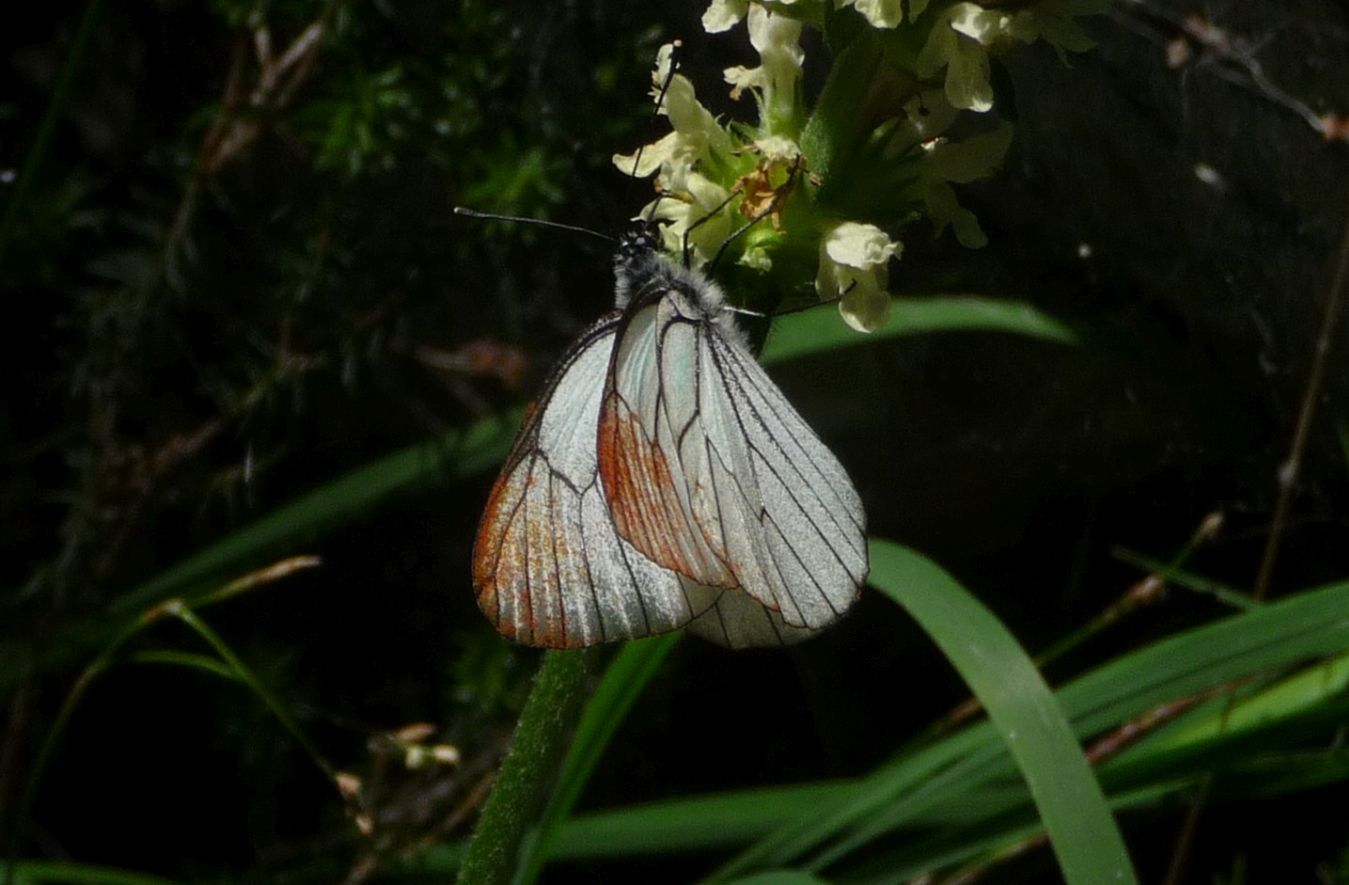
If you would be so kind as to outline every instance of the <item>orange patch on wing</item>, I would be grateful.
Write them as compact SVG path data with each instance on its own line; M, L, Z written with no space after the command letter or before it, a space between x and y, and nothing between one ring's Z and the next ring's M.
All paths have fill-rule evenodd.
M707 547L702 532L691 522L682 502L665 453L646 434L639 420L619 395L611 392L603 403L600 416L598 461L600 474L617 533L653 562L708 586L724 586L733 580Z
M495 594L496 577L499 558L506 556L507 532L510 511L518 500L518 495L506 496L513 476L507 471L499 475L492 488L477 530L472 556L472 572L473 582L481 603L485 597Z
M522 619L521 612L531 612L532 606L526 577L527 527L519 510L530 480L527 470L507 469L500 474L489 495L475 540L472 559L473 580L480 609L501 635L518 642L532 644L533 627L528 616Z
M550 648L561 648L576 647L581 643L579 637L572 635L567 626L565 598L570 592L584 592L579 588L569 588L560 582L556 589L558 595L556 616L545 619L537 617L531 619L531 624L534 634L533 645ZM558 526L550 525L548 532L552 546L552 554L560 565L573 555L566 541L567 533Z
M537 610L528 579L531 529L519 507L528 489L537 480L524 464L500 474L489 495L475 540L472 556L472 577L479 608L502 636L517 642L535 647L556 648L578 647L583 644L582 637L569 633L565 623L565 609L559 609L559 618ZM559 559L576 555L566 544L565 535L550 523L546 527L534 526L533 533L536 546L544 537L558 536L552 541ZM567 586L556 590L563 596L568 592ZM534 550L531 555L538 557L542 551ZM503 607L503 600L509 600L511 604Z

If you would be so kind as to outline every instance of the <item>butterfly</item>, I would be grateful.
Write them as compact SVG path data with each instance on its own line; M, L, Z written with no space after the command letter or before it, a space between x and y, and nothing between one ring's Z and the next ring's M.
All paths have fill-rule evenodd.
M864 508L844 468L801 418L754 357L719 287L708 278L661 255L649 227L622 237L615 256L615 307L587 328L569 347L528 412L484 509L473 549L473 580L479 607L502 635L527 645L562 649L642 637L682 628L729 648L785 644L807 638L840 618L857 597L868 571Z

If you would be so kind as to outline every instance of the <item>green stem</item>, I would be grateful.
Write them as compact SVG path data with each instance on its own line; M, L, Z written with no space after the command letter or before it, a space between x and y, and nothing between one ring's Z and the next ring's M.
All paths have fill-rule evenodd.
M551 651L545 655L493 789L485 805L460 871L459 882L477 885L506 885L515 873L520 847L529 828L535 823L548 798L550 783L568 746L570 736L589 694L591 681L599 672L600 650L594 649Z
M337 772L314 743L300 727L284 705L234 652L228 644L187 606L176 602L171 602L167 607L168 614L176 617L196 632L208 643L230 670L254 692L285 729L289 732L329 781L335 783Z
M91 684L110 664L117 650L144 627L162 614L157 608L145 613L134 621L126 625L92 662L81 672L74 685L65 697L55 719L45 735L27 775L26 783L9 831L4 834L5 845L0 845L0 885L11 885L16 879L16 866L18 853L22 848L22 838L29 821L38 788L69 720Z
M513 885L532 885L542 871L557 835L605 752L615 732L647 685L659 670L666 657L683 636L681 631L657 637L626 643L607 667L597 687L587 700L549 800L541 815L533 837L525 840Z
M95 679L110 667L117 652L133 637L146 628L169 616L181 619L206 639L227 664L228 675L235 676L251 686L330 778L335 774L318 750L299 729L287 712L220 639L189 609L189 604L179 598L149 608L124 624L116 635L81 673L65 698L52 725L48 729L27 776L27 781L9 832L0 829L0 885L10 885L15 879L15 864L12 855L21 849L21 836L29 819L38 788L71 716ZM299 569L318 566L318 557L297 556L243 576L203 596L196 604L204 606L228 599L290 574ZM197 665L211 668L210 663L204 660Z

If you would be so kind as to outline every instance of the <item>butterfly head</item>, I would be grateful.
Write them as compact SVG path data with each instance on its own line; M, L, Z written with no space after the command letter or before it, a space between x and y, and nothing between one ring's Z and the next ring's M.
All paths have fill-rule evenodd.
M614 270L616 282L616 307L625 307L634 292L639 291L649 279L669 263L660 255L661 234L658 224L648 219L637 222L620 237L614 257Z
M616 265L621 267L643 262L658 251L662 240L658 223L650 220L639 220L619 237L615 258Z

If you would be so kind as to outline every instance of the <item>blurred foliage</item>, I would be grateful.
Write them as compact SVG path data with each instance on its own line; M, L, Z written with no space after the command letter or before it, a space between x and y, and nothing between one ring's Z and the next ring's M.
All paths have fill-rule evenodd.
M449 217L453 203L479 201L485 208L545 217L568 197L559 189L578 143L602 140L622 127L595 79L564 76L556 68L576 65L565 52L544 54L514 22L521 10L469 2L444 17L438 4L219 3L205 9L134 7L111 16L84 66L94 70L129 59L142 66L139 80L110 84L104 117L80 95L70 113L86 128L51 146L29 195L1 281L10 297L29 306L24 322L9 335L21 373L6 400L9 426L25 428L8 442L21 476L40 476L46 504L6 495L6 516L20 531L5 533L5 583L79 611L102 604L104 587L128 580L163 551L163 539L136 550L145 525L134 516L167 504L189 527L203 512L234 513L260 503L269 475L308 470L303 453L337 404L384 392L395 400L387 414L350 415L353 433L378 439L384 420L415 427L434 411L442 422L485 411L486 402L461 379L509 372L509 350L440 354L463 365L446 380L419 348L462 349L499 301L487 265L525 266L523 278L500 287L537 291L521 242L488 245L488 260L465 261L485 248L479 236L466 241ZM520 334L549 306L532 294L506 326ZM9 99L9 151L22 147L23 99ZM632 50L605 63L635 75L647 62ZM52 65L61 59L60 40L22 50ZM543 16L558 31L580 27L574 9ZM631 32L633 22L596 15L582 24ZM573 95L538 89L544 78L573 85ZM418 223L394 226L389 204ZM35 82L26 103L39 103L42 83Z
M63 668L34 683L30 657L52 644L69 646L57 659L80 663L80 634L97 640L110 602L229 528L389 449L493 412L539 378L532 340L556 348L607 299L566 304L558 270L573 243L467 226L451 216L457 202L497 211L610 225L617 220L602 187L569 194L571 181L622 181L608 169L607 152L633 126L650 124L638 96L658 32L652 11L482 3L220 2L105 6L95 0L84 11L95 24L85 46L71 44L77 21L54 9L8 34L17 78L0 98L0 168L30 173L22 201L7 199L3 210L13 214L0 288L23 315L0 333L7 355L0 438L8 469L0 489L0 660L13 709L0 784L0 823L10 841L25 770L75 672ZM422 684L388 692L385 710L407 709L397 695L430 695L485 752L453 776L439 805L461 801L500 746L501 730L523 703L524 660L484 631L448 630L441 611L423 629L450 652ZM261 789L247 803L249 816L273 817L268 794L294 788L283 737L257 740L275 726L230 685L207 686L196 714L216 749L181 747L165 757L222 752ZM309 628L286 609L321 605L321 581L282 590L307 601L245 610L233 631L264 681L302 698L332 678L301 646ZM363 697L389 670L300 718L354 749L380 728L344 717L370 714ZM50 797L62 791L62 762L80 754L80 717L120 703L116 677L82 697L70 745L58 748ZM405 776L371 790L388 809L412 794ZM347 628L350 655L381 655L358 625ZM51 112L60 123L45 144L34 138L32 122ZM162 625L151 628L152 642L195 644ZM68 95L51 92L63 64L73 71ZM171 698L195 683L192 676L167 678ZM426 823L427 807L404 812Z

